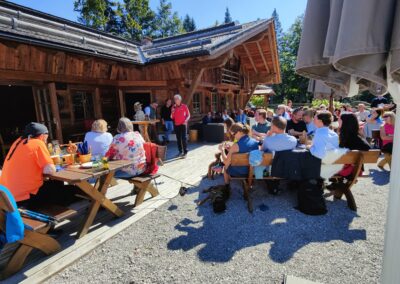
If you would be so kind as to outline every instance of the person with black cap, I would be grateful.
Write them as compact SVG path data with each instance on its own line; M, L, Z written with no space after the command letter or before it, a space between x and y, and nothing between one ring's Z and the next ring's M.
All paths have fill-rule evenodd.
M46 145L48 137L48 130L45 125L31 121L25 128L24 135L16 140L11 147L5 159L1 176L0 177L0 184L10 190L17 202L18 206L25 205L32 205L34 200L36 204L39 197L43 197L42 201L49 201L44 193L51 190L54 191L50 194L56 196L62 201L68 200L63 194L59 194L59 191L54 192L55 187L53 182L47 182L44 187L43 174L52 174L56 172L56 169L50 155ZM63 188L63 183L57 183L56 189Z

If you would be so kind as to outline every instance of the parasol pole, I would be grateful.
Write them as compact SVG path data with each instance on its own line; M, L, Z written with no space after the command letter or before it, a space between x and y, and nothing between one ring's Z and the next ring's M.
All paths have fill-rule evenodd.
M335 90L331 89L331 93L329 99L329 105L328 109L333 115L334 111L334 91Z
M397 105L396 110L395 132L393 144L393 156L391 168L390 183L390 189L388 201L387 218L385 234L385 244L383 261L382 282L384 284L397 284L400 280L400 272L398 260L400 253L400 174L399 176L400 170L400 84L395 82L392 78L390 72L391 55L389 54L387 65L388 90L392 96L394 101Z

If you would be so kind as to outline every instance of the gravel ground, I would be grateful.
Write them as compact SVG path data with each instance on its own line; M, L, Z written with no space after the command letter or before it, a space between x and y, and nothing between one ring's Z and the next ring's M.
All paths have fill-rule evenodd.
M241 196L239 183L234 186L233 194L227 205L229 209L223 214L215 216L209 203L197 209L194 201L205 196L199 192L213 184L223 183L221 178L214 181L203 180L200 185L184 197L177 197L94 250L74 264L47 281L50 283L141 283L281 283L284 274L288 274L325 283L379 283L383 249L389 174L372 168L371 177L361 178L353 190L359 209L356 214L346 207L345 201L334 201L330 197L327 202L329 210L328 215L315 217L304 215L292 208L296 205L295 193L286 192L277 197L268 195L262 188L261 183L253 196L256 210L250 215Z

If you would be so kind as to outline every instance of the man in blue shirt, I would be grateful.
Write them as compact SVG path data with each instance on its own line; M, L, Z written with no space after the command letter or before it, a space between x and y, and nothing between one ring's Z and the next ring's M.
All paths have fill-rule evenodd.
M285 132L287 124L287 120L281 116L277 116L272 119L271 126L271 130L267 134L265 138L263 143L262 148L264 152L270 152L290 150L296 148L297 144L297 139L293 136L290 135Z
M267 118L267 113L265 109L258 109L255 113L255 117L256 124L252 126L252 138L253 138L260 141L261 140L265 137L267 133L270 129L270 123L266 120Z
M322 159L326 156L327 152L335 149L339 148L339 138L337 134L333 131L328 128L332 122L332 114L329 112L319 112L314 118L314 123L317 128L310 149L311 154L317 158Z
M246 113L245 115L243 109L239 109L239 113L236 117L236 122L241 123L245 125L247 124L247 118Z

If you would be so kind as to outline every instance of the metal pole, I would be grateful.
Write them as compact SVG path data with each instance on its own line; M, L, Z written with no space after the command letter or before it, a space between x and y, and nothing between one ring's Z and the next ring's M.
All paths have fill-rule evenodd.
M400 255L400 173L400 95L400 84L394 82L389 71L390 69L390 55L387 63L388 77L388 81L389 91L397 105L397 109L395 127L395 132L393 144L393 149L390 182L390 189L388 201L387 218L385 236L385 243L383 264L382 277L382 283L387 284L396 284L400 283L399 255Z

